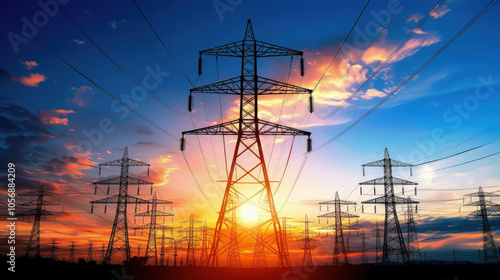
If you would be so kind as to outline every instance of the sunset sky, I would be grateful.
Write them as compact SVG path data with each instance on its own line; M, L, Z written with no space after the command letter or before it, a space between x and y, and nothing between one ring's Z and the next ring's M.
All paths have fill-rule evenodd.
M499 150L500 89L499 50L500 6L495 5L429 64L397 91L398 87L443 47L490 2L482 0L412 1L371 1L333 62L334 57L367 1L160 1L142 0L136 1L169 51L164 48L132 1L59 1L62 11L58 11L51 1L6 1L0 3L0 50L0 163L0 176L6 179L7 163L16 164L17 194L32 191L42 185L60 196L60 205L47 207L57 215L42 222L42 248L48 248L52 236L64 250L74 241L80 250L77 254L85 257L89 239L99 248L108 240L114 216L114 207L96 206L92 215L89 201L106 197L106 186L101 186L95 196L92 182L119 175L119 168L103 168L100 176L97 164L121 158L126 146L130 157L152 164L148 179L146 167L130 167L134 176L153 181L159 198L173 201L173 225L178 226L193 213L195 218L214 226L220 206L226 171L223 148L226 144L229 163L236 138L212 136L187 136L186 161L179 149L179 139L184 131L234 119L238 117L239 101L235 96L194 94L194 112L187 112L189 89L240 75L241 59L204 56L202 76L197 75L198 51L243 39L247 19L251 19L256 39L305 52L305 77L300 76L299 56L259 59L259 75L314 90L315 113L309 114L307 97L277 95L259 99L259 115L262 119L310 131L314 150L306 157L306 137L266 137L263 141L270 178L278 182L291 158L274 200L280 216L292 217L294 237L289 239L293 264L300 264L300 250L294 240L307 213L315 231L326 225L326 220L318 221L319 202L333 199L336 190L342 199L358 202L358 206L349 212L359 215L358 225L368 235L368 251L374 252L376 221L384 222L383 208L365 205L363 214L360 202L382 195L382 187L363 186L362 195L358 183L383 176L382 168L367 168L364 178L361 165L383 158L386 146L392 158L413 164L439 159L484 144L488 145L447 159L414 167L412 177L408 168L394 168L394 176L419 183L416 190L406 186L404 195L420 201L416 218L420 247L430 257L449 259L451 250L462 250L461 260L477 261L477 255L468 254L482 248L482 221L466 217L476 207L463 207L463 195L476 191L480 185L487 192L500 193ZM319 248L313 254L319 263L331 261L331 235L321 232ZM134 220L131 212L129 223L133 256L139 243L144 248L148 233L133 235L133 228L142 224L142 219ZM355 262L359 259L361 239L353 232L349 239ZM393 92L388 100L340 137L335 137ZM18 237L22 245L29 236L31 224L18 222ZM6 214L7 190L2 187L1 216ZM6 227L0 229L1 253L5 252ZM492 219L491 225L500 246L500 225ZM151 199L149 187L143 187L140 198ZM23 27L40 42L25 34L11 20ZM154 96L149 95L139 88L134 80L148 89ZM129 111L112 98L127 104L135 111ZM130 195L137 195L137 186L130 186ZM395 186L395 191L402 196L401 186ZM400 211L400 220L404 225L404 214ZM111 188L111 194L116 194L117 186ZM68 250L59 254L67 258ZM21 245L18 254L25 254ZM244 252L250 256L252 247Z

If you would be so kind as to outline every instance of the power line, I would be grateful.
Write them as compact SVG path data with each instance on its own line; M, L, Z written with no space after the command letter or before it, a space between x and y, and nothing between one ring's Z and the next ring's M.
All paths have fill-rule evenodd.
M3 15L19 28L47 50L52 54L77 73L110 97L124 107L148 123L152 126L164 133L175 140L179 141L180 139L173 134L154 122L138 112L125 103L120 100L99 85L91 79L81 72L68 62L61 57L30 33L28 32L11 18L1 10L0 11Z
M438 56L467 30L480 18L494 5L499 1L497 0L493 0L487 5L471 20L441 48L430 58L409 76L398 86L384 97L382 100L373 107L357 120L338 134L326 142L312 150L315 151L325 146L334 141L343 135L355 126L379 107L407 83L411 80L422 70Z

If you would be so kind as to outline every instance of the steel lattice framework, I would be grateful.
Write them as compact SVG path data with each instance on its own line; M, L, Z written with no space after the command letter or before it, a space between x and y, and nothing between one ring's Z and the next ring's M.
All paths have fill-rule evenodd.
M29 192L18 195L21 196L25 196L36 197L35 199L19 205L22 206L35 207L35 208L16 215L16 217L25 217L34 216L34 220L25 255L27 258L32 256L39 257L40 255L40 232L41 216L51 216L55 215L53 212L42 209L46 206L55 205L59 205L59 203L54 201L54 197L58 199L58 195L52 192L48 191L44 189L42 184L37 191ZM46 198L51 198L51 200L46 200Z
M106 262L110 262L113 257L120 251L125 260L131 260L128 230L127 209L127 204L142 204L149 205L150 201L128 195L128 187L133 184L138 186L138 195L140 185L150 185L152 190L153 182L131 177L129 175L129 167L143 166L147 166L149 175L149 164L147 163L128 158L128 149L127 146L121 159L99 164L99 167L106 166L117 166L121 167L120 176L113 178L94 182L95 188L95 192L97 192L97 185L108 185L108 195L109 193L109 185L119 185L119 191L117 195L90 202L92 206L91 210L92 214L94 204L105 204L105 213L107 204L116 204L116 213L104 260Z
M384 170L384 177L359 183L359 185L384 185L384 196L362 202L362 204L383 204L385 208L384 237L383 248L382 263L388 263L391 261L391 257L396 256L404 263L408 263L410 259L408 251L403 237L397 213L396 205L398 204L419 203L408 198L398 197L394 195L394 185L419 185L417 183L393 177L392 172L393 167L411 167L411 165L406 163L391 159L388 151L386 147L385 152L384 159L362 165L364 171L364 167L382 167Z
M264 239L266 243L266 249L278 256L278 266L283 267L290 266L287 249L285 245L271 189L271 185L266 166L260 136L275 135L308 136L308 151L311 150L310 132L258 119L258 98L262 95L291 94L309 94L312 103L312 90L266 78L257 75L257 59L264 57L291 56L301 56L301 72L303 76L303 52L259 41L255 39L251 21L248 20L243 40L200 51L200 59L199 72L201 76L201 61L202 55L224 56L241 58L241 75L234 78L191 89L188 109L192 111L192 93L198 93L238 95L240 99L240 110L238 119L198 129L182 132L181 151L185 148L185 135L233 135L237 137L234 153L229 171L227 182L217 222L215 228L212 246L208 259L209 266L217 266L220 255L225 254L227 258L226 266L235 267L241 266L238 241L251 236L255 240L259 239L257 228L266 228ZM264 212L266 217L260 224L250 229L244 227L236 221L237 211L243 204L251 204ZM263 208L259 200L262 196L267 203ZM262 176L263 180L258 179ZM310 112L312 107L310 103Z
M303 220L304 226L304 231L299 233L301 237L297 238L296 240L303 251L302 262L302 266L306 267L310 267L314 266L312 256L312 251L317 247L318 240L314 238L317 234L315 231L310 230L310 225L311 221L308 218L306 213L304 222Z
M170 205L170 211L173 202L165 200L161 200L157 199L157 194L158 193L154 192L153 197L150 201L151 208L144 212L135 214L136 217L150 217L150 223L146 224L134 228L134 230L141 229L139 230L149 229L148 240L145 257L148 262L153 257L155 265L158 265L157 242L157 231L162 230L164 236L165 229L172 231L172 227L167 226L162 224L158 224L157 217L170 217L175 216L170 212L162 211L158 210L158 205Z
M483 226L483 243L484 259L484 263L498 262L500 261L498 253L495 244L488 217L500 217L500 211L488 209L487 207L500 206L500 204L495 203L489 200L486 200L486 197L490 198L495 197L499 197L500 195L489 192L484 192L481 186L477 192L468 194L463 197L469 197L472 201L472 197L477 197L478 200L464 205L467 206L475 206L479 208L478 210L474 211L469 214L470 217L481 217Z
M343 225L342 219L358 218L359 216L342 211L341 206L356 205L356 202L341 200L337 191L335 194L335 199L330 201L320 202L320 212L321 210L321 206L327 205L327 211L329 211L329 206L332 205L334 206L334 211L319 215L317 216L320 218L332 219L333 217L335 223L333 227L334 233L334 240L333 263L334 266L343 265L349 264L349 260L347 256L346 246L345 245L343 231L346 230L356 230L358 229L349 225Z

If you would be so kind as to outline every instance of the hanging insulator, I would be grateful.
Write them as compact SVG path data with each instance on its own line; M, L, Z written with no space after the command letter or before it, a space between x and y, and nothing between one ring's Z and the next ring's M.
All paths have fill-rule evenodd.
M376 189L375 185L373 189L374 191L374 195L376 195Z
M360 195L362 195L362 187L360 185Z
M417 187L416 186L414 191L415 193L415 197L417 194Z
M150 192L151 196L153 193L153 186L151 185Z
M412 176L412 166L410 164L410 176Z
M149 178L150 171L150 167L148 164L147 175Z
M402 188L402 195L404 195L404 185Z
M310 94L309 99L309 112L312 113L314 112L314 107L313 98L312 94Z
M92 203L91 208L91 213L93 213L93 209L94 205Z
M320 225L321 223L321 219L319 217L318 222Z
M101 174L101 167L99 165L99 177Z
M137 213L138 205L137 203L135 206L135 213Z
M415 211L418 215L418 205L415 205Z
M312 152L312 140L313 139L309 138L307 140L307 152Z
M97 185L95 185L95 194L94 192L95 196L97 192Z
M459 207L459 212L461 212L461 207Z
M376 205L374 205L374 212L376 215Z
M188 111L191 112L192 112L193 102L193 98L191 92L188 98Z
M365 176L365 167L363 166L362 170L363 168L363 176Z
M202 58L200 54L198 61L198 75L202 75Z
M320 211L322 211L322 205L320 203Z
M107 211L107 204L105 204L104 213L108 212Z
M304 59L301 55L300 64L300 75L303 76L304 76L305 72L304 63Z
M183 151L185 150L185 139L183 136L180 140L180 150Z
M364 205L362 205L362 213L364 213Z
M147 211L149 214L149 202L147 205Z
M110 186L108 185L107 191L107 195L109 195L110 190Z

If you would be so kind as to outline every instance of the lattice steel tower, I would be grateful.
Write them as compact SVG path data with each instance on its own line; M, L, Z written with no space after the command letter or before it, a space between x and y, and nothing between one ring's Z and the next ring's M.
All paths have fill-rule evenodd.
M297 240L297 241L301 249L303 249L302 266L311 267L313 266L312 251L317 247L318 240L314 238L317 233L310 230L310 223L312 223L308 220L307 213L305 216L305 220L303 221L304 225L304 231L298 234L302 235Z
M137 185L137 193L139 196L139 189L140 185L150 185L152 190L152 182L129 176L129 167L147 166L149 175L149 164L147 163L128 158L128 150L127 146L121 159L99 164L99 167L106 166L117 166L121 167L120 176L95 182L95 193L97 193L97 185L108 185L108 189L107 193L109 196L109 185L119 185L119 191L117 195L90 202L92 204L91 213L93 213L94 204L105 204L105 208L104 212L106 212L107 204L116 204L116 213L112 229L105 256L105 262L109 262L119 251L125 260L131 260L128 230L127 209L127 204L149 204L149 201L129 195L128 192L129 185ZM98 170L100 175L101 169Z
M327 213L318 215L319 218L326 218L328 222L328 220L333 218L335 223L333 226L325 228L332 228L334 231L334 240L333 263L334 266L340 265L344 265L349 263L345 244L344 239L343 230L355 230L357 229L349 225L343 225L342 219L358 218L359 216L343 211L341 207L344 205L346 206L351 205L356 205L356 202L352 202L343 200L340 200L338 192L336 192L334 200L325 201L320 203L320 212L322 206L326 205L327 209ZM329 213L329 208L330 204L334 206L334 211Z
M201 76L201 56L206 55L234 57L241 59L241 75L237 77L207 85L190 89L188 110L192 110L192 93L227 94L239 96L240 100L239 118L234 120L198 129L183 132L181 140L181 151L185 148L185 135L230 135L237 136L234 153L231 163L226 186L214 233L213 243L209 256L209 266L216 266L220 255L226 246L222 246L221 242L230 246L226 253L231 262L238 263L239 255L236 251L237 242L227 239L234 239L235 235L245 237L249 235L256 239L255 232L247 229L233 220L231 212L241 209L242 205L249 204L259 208L268 216L259 227L270 225L270 236L268 243L270 251L278 256L278 266L283 267L289 266L286 249L281 233L281 229L274 201L261 141L261 136L273 135L308 136L308 151L311 150L310 132L304 131L262 120L258 116L258 100L260 95L293 94L309 94L310 106L312 112L312 90L307 89L263 77L257 76L257 59L265 57L292 56L301 56L301 74L304 74L303 52L259 41L255 39L251 21L248 20L243 40L200 51L199 72ZM258 199L261 192L267 201L266 207L260 207ZM245 235L238 234L236 230L245 231ZM231 200L235 201L233 207L228 206ZM263 175L263 180L259 180L259 174Z
M157 199L157 194L158 193L154 192L153 197L150 201L151 208L146 212L140 213L135 214L136 217L150 217L150 223L146 224L134 228L134 230L141 229L139 230L149 229L148 240L147 246L145 254L146 262L153 258L154 258L154 264L158 266L157 241L157 234L159 230L165 231L166 230L171 230L173 228L162 224L158 224L157 217L171 217L174 215L170 212L158 210L158 205L170 205L170 211L172 206L173 202L165 200L161 200Z
M417 205L415 205L415 210L412 203L408 203L407 208L405 212L407 231L407 245L409 257L410 262L421 262L422 260L418 239L418 236L416 228L416 223L414 218L414 214L418 211ZM411 201L409 197L408 196L408 200Z
M199 235L202 233L202 221L195 220L192 213L189 220L182 221L181 223L185 225L184 228L179 231L182 236L182 240L186 245L186 266L196 266L195 252L197 245L200 241Z
M406 163L395 160L390 158L388 151L386 147L384 159L362 165L364 174L364 167L382 167L384 170L384 177L379 178L360 183L360 185L384 185L384 196L372 199L362 202L362 204L383 204L385 208L384 237L383 248L382 263L388 263L391 261L391 257L396 256L403 262L406 263L410 260L408 251L403 237L397 213L396 206L398 204L419 203L406 198L395 196L394 191L394 185L408 185L419 185L417 183L397 178L392 176L392 167L411 167L411 165Z
M16 215L18 217L25 217L34 216L34 220L32 230L29 238L25 255L27 258L32 256L39 257L40 255L40 232L41 216L50 216L55 215L53 212L45 210L45 206L55 205L59 205L59 203L54 201L55 199L59 200L58 195L52 192L48 191L44 189L43 185L41 185L38 191L23 193L18 196L26 196L35 197L37 198L28 202L19 205L22 206L35 207L35 208ZM50 200L46 200L46 198L50 198Z
M483 226L483 243L484 259L484 263L498 262L500 261L497 249L494 240L490 225L489 223L488 216L493 217L500 217L500 211L488 209L487 207L500 206L500 204L495 203L491 201L491 198L500 196L500 195L489 192L484 192L481 186L477 192L468 194L464 196L464 201L466 197L470 197L470 201L473 197L477 197L478 200L464 205L467 206L474 206L478 207L478 210L471 212L468 216L475 217L481 217ZM490 200L486 200L486 197L490 198Z

